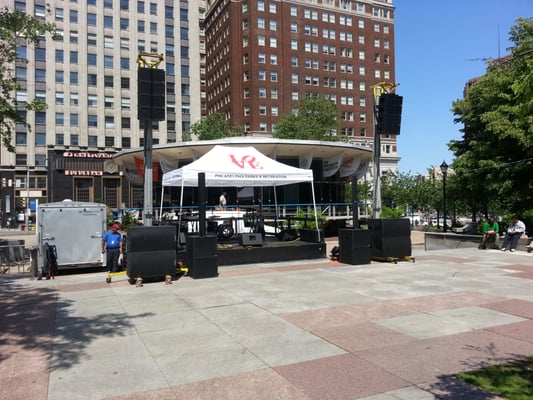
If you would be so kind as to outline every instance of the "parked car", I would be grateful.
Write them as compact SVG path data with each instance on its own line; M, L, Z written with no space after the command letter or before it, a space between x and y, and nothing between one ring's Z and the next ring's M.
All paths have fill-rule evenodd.
M473 222L466 222L464 226L451 228L453 229L451 230L456 233L463 234L467 234L471 235L482 234L478 231L477 227L477 223Z

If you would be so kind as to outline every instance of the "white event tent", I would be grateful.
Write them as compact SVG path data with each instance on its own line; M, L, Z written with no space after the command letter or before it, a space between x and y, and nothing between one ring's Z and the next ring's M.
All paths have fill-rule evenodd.
M261 153L253 147L234 147L217 145L200 158L181 168L169 171L163 174L162 184L163 188L167 186L178 186L182 187L180 204L183 205L183 187L198 187L198 173L205 173L205 187L252 187L279 186L304 182L309 182L311 187L315 220L316 226L318 231L318 223L312 170L293 167L279 162Z

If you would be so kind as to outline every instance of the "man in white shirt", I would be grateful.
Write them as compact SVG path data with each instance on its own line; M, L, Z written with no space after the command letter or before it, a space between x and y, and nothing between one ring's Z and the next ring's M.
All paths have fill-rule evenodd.
M510 241L510 251L513 252L516 250L517 245L520 238L525 232L526 228L524 223L520 220L518 216L512 216L512 222L509 226L505 235L503 243L502 251L506 251L508 247Z
M226 192L222 192L222 193L219 198L219 204L222 209L225 209L227 202L226 196Z

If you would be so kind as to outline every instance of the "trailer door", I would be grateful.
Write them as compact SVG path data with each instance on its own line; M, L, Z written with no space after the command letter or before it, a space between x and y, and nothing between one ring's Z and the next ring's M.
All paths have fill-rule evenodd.
M56 246L58 266L80 266L89 264L98 265L102 264L101 242L105 227L106 220L105 207L61 207L59 208L47 208L42 210L41 229L40 235L43 245L46 243Z

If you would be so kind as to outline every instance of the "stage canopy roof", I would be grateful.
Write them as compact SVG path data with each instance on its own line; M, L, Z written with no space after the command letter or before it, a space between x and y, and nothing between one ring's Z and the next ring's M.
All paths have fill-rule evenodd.
M197 160L181 168L164 173L163 178L163 186L198 186L198 173L205 173L205 186L210 187L223 187L278 186L302 182L313 182L313 170L296 168L276 161L259 152L253 147L235 147L216 145L207 153Z
M249 136L251 137L236 137L205 141L196 141L173 143L161 145L154 145L152 151L152 157L154 164L160 164L162 171L166 173L193 161L197 160L218 145L234 147L253 147L260 153L274 159L280 160L287 159L297 159L301 168L308 169L312 160L320 160L324 163L337 159L342 161L355 160L357 164L367 164L372 158L372 148L345 142L294 140L278 139L267 137ZM121 166L129 180L142 185L143 179L139 173L144 162L144 153L143 148L135 148L121 151L113 156L113 164Z

